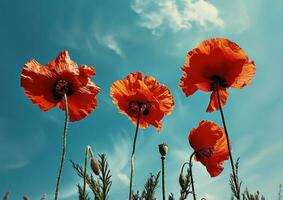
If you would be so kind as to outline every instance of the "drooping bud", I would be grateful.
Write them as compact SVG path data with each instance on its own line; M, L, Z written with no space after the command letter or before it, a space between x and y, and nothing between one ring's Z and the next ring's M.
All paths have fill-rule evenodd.
M29 200L29 197L28 196L24 196L23 199L24 200Z
M165 157L168 151L168 145L165 143L161 144L159 144L159 151L161 156L164 157Z
M100 164L94 157L95 156L91 156L90 165L93 172L98 176L100 173L100 167L101 169Z
M179 179L179 183L182 189L185 190L187 189L188 185L188 181L187 177L182 174L180 174Z
M9 200L10 193L8 192L6 192L3 198L3 200Z

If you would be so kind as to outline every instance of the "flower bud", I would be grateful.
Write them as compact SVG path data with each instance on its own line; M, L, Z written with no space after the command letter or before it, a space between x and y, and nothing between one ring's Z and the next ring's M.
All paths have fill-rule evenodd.
M164 143L163 144L159 144L159 151L162 157L165 157L168 151L168 145Z
M24 200L29 200L29 197L28 196L24 196L23 199Z
M187 189L188 185L188 181L187 177L181 174L180 173L179 179L179 183L182 189L185 190Z
M98 176L100 173L100 167L101 169L100 164L92 155L91 158L90 163L92 171Z

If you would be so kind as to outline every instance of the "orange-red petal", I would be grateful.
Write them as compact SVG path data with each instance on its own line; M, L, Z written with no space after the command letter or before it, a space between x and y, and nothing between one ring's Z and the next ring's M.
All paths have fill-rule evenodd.
M65 50L61 52L53 61L49 62L46 66L46 68L53 71L53 70L60 74L65 71L68 71L76 73L78 76L79 74L79 70L77 64L72 60L71 59L69 55L68 51Z
M63 94L58 94L56 88L59 81L65 81L68 85L68 89L67 96L70 121L76 121L85 117L94 110L97 103L96 96L100 89L89 79L92 76L96 74L94 68L84 65L79 68L76 63L72 61L67 51L62 51L56 58L56 59L50 62L45 66L40 65L36 60L32 60L24 66L21 76L21 85L24 87L26 95L30 98L33 103L39 105L40 108L45 111L50 109L58 105L62 109L64 109Z
M215 111L219 109L219 104L217 95L217 91L214 91L211 93L209 105L208 106L206 112L211 112ZM228 90L224 88L220 88L219 90L219 94L220 98L221 106L224 106L225 105L229 94L228 95Z
M232 87L237 88L241 88L249 84L255 73L255 66L253 61L249 61L247 54L235 43L227 39L223 38L212 38L203 41L195 48L188 52L185 63L181 69L183 73L183 75L180 80L180 84L179 85L187 97L196 92L198 89L207 92L213 91L213 77L217 77L221 79L223 83L222 87L227 88ZM207 109L211 111L217 110L212 105Z
M202 164L206 166L206 168L209 173L211 177L215 177L219 175L224 169L223 164L224 166L224 161L229 159L229 154L226 137L224 131L220 139L218 139L214 147L214 151L211 157L207 158L204 156L202 156L199 160Z
M189 140L190 144L196 153L195 159L199 161L204 165L211 176L212 177L218 176L224 169L223 165L224 161L228 159L229 155L225 132L224 132L223 128L219 126L213 122L204 120L200 122L198 127L192 129L189 135ZM209 149L212 149L211 155L207 156L200 153Z
M95 84L90 81L89 81L87 85L79 88L75 91L73 95L67 97L68 106L69 114L69 118L71 122L80 120L84 118L90 114L95 108L97 104L97 101L96 96L99 92L100 90ZM59 105L60 109L65 110L65 108L63 100L62 100Z
M30 100L35 104L39 106L41 110L47 111L47 110L51 109L56 106L58 102L54 100L52 92L53 87L54 83L54 74L45 68L41 65L35 60L31 60L24 65L23 70L21 76L21 85L24 89L25 93Z
M247 85L249 85L252 81L253 76L255 75L256 71L255 63L252 61L244 65L241 72L237 77L234 82L234 83L230 86L234 88L238 88L240 89Z
M173 96L169 89L164 85L162 85L155 79L151 76L147 76L144 78L144 82L147 87L157 101L159 105L159 109L163 111L165 115L166 114L170 114L173 110L175 105Z
M197 150L208 148L215 145L218 139L220 139L222 136L223 131L218 125L211 121L203 120L201 122L200 120L198 127L192 129L189 135L189 140L190 144L194 150L199 151Z
M110 94L112 97L113 102L117 107L120 112L128 116L128 117L135 125L137 122L137 113L130 112L129 106L130 102L138 101L139 102L150 102L151 106L149 114L140 116L139 127L146 128L151 125L155 127L158 131L161 129L162 125L161 121L164 116L171 113L174 107L174 103L173 96L167 87L158 83L153 77L149 76L144 77L142 73L138 72L128 74L124 79L116 81L113 83L110 89Z

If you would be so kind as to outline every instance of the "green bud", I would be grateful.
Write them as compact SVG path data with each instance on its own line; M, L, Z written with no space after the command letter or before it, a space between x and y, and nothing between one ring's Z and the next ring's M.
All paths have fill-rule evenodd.
M179 183L182 189L185 190L187 189L188 185L188 181L187 177L181 174L180 173L179 179Z
M98 176L100 174L100 170L101 166L100 168L100 163L92 156L91 155L90 165L93 172Z

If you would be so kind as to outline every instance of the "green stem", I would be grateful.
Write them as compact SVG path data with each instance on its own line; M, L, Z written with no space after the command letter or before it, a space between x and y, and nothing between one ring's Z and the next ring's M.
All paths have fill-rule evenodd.
M129 196L129 200L131 200L132 196L133 179L134 171L134 159L136 144L137 136L139 128L139 124L140 118L141 108L139 108L137 120L137 123L135 133L133 144L132 152L131 157L131 165L130 180Z
M181 173L179 174L183 174L183 172L185 165L189 164L189 162L184 162L181 169Z
M189 163L190 171L191 184L192 188L193 199L196 200L195 190L194 185L193 175L192 170L192 159L195 154L195 152L193 152L190 157Z
M88 145L85 152L85 156L84 169L84 173L83 178L84 176L83 189L83 196L85 199L86 193L86 183L87 169L88 155L88 153L90 148Z
M221 115L222 122L224 127L226 137L227 145L229 153L230 161L232 169L233 177L234 181L237 191L238 194L237 199L240 199L240 192L238 187L238 183L236 177L237 177L235 171L234 161L232 155L229 139L229 137L225 121L225 119L222 107L221 102L219 91L219 82L217 82L216 88L218 103Z
M65 157L66 153L66 148L67 140L66 142L67 136L67 129L69 118L68 104L67 100L67 96L65 93L63 100L64 100L65 114L64 130L63 133L63 143L62 148L61 161L58 175L57 180L55 192L55 200L58 200L59 190L60 183L62 175L64 164Z
M165 156L161 156L162 164L162 190L163 200L165 200Z

